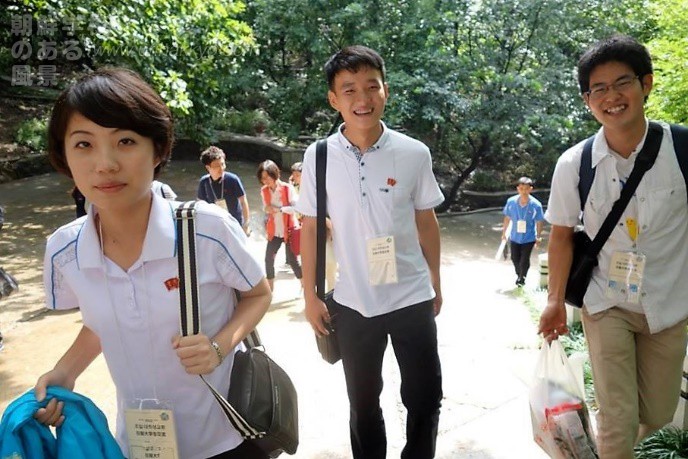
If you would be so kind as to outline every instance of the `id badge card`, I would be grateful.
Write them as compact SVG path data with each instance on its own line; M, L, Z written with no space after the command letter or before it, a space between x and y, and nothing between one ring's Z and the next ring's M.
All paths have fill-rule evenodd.
M228 210L227 206L226 201L225 199L218 199L216 200L215 200L214 204L220 207L225 210Z
M616 251L612 255L608 276L608 283L606 293L607 297L612 298L618 298L620 297L629 303L640 303L640 296L646 259L644 254L633 252L626 252Z
M526 221L524 220L518 220L517 223L517 233L521 233L522 234L526 233Z
M398 283L397 270L397 266L395 252L394 236L385 236L367 240L367 251L369 278L369 284L374 286L378 285Z
M175 422L171 404L154 400L135 400L127 403L125 410L125 422L129 443L129 454L128 459L179 459Z

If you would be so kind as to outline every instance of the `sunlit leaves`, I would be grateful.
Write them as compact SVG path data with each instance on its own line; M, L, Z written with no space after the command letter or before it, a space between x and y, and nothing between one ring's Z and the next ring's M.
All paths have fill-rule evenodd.
M244 55L253 50L255 46L250 26L237 18L246 10L243 1L228 0L48 0L40 2L25 0L25 4L39 17L80 17L85 26L78 33L91 66L97 67L108 64L128 67L137 71L154 84L177 118L183 133L197 139L210 130L204 128L216 111L226 106L226 94L218 88L228 87Z
M657 21L654 37L648 45L653 56L655 78L654 88L648 103L648 111L650 116L670 122L688 124L688 34L686 34L686 24L688 24L688 2L684 0L658 0L653 3L651 11L655 13Z

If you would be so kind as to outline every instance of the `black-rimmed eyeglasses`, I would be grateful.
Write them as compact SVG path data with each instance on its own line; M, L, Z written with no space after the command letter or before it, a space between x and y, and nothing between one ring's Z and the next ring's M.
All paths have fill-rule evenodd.
M641 78L638 74L633 76L625 76L620 78L613 83L605 85L598 85L592 88L588 91L584 93L589 99L594 100L598 100L602 98L607 95L610 89L614 89L614 91L619 92L623 92L629 89L634 81Z

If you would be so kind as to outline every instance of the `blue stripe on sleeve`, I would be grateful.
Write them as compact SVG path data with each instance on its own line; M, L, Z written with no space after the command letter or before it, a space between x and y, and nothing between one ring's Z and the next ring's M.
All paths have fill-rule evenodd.
M227 247L219 240L210 236L201 233L197 233L197 236L206 238L219 244L222 249L223 249L247 284L251 288L255 287L248 279L235 260L232 256Z
M55 270L54 265L54 261L57 256L64 251L71 245L76 243L77 239L69 242L64 247L59 250L51 257L51 261L50 265L51 269L51 285L52 303L51 307L53 310L56 309L55 292L55 285L54 276Z

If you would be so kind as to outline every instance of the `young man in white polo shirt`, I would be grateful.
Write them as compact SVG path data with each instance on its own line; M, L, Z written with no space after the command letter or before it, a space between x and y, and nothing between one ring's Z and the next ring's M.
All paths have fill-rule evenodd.
M401 458L425 459L434 457L442 391L435 319L442 305L439 268L440 248L439 228L433 208L442 202L443 198L432 171L430 152L424 144L386 127L381 121L388 94L383 60L374 50L361 46L350 46L333 55L325 66L329 89L328 96L331 106L341 113L344 121L338 132L328 138L327 203L339 273L334 292L333 312L336 316L336 331L341 352L350 405L350 432L353 455L356 459L384 459L386 455L386 435L379 399L383 384L381 373L383 356L389 335L401 372L402 383L401 396L407 411L407 442ZM303 165L301 193L296 209L304 216L301 242L306 316L316 334L328 334L324 323L330 321L330 314L315 292L316 225L315 146L311 145L306 151Z
M583 322L592 364L596 396L599 407L597 439L600 459L631 459L635 442L671 421L679 397L682 366L686 348L686 328L688 285L688 208L685 181L678 164L669 126L661 122L662 143L655 163L645 174L624 213L599 255L599 262L584 298ZM580 89L586 104L602 127L595 136L591 159L596 174L584 206L584 228L589 238L594 238L620 193L650 132L643 106L653 86L652 61L647 49L629 36L614 36L594 44L580 59L578 67ZM546 218L552 225L549 246L549 287L548 304L541 316L539 331L549 340L567 332L564 294L572 258L573 232L582 208L578 188L580 167L584 141L566 151L559 159L554 174ZM624 259L635 259L637 268L632 272L637 290L628 287L628 277L617 268Z

